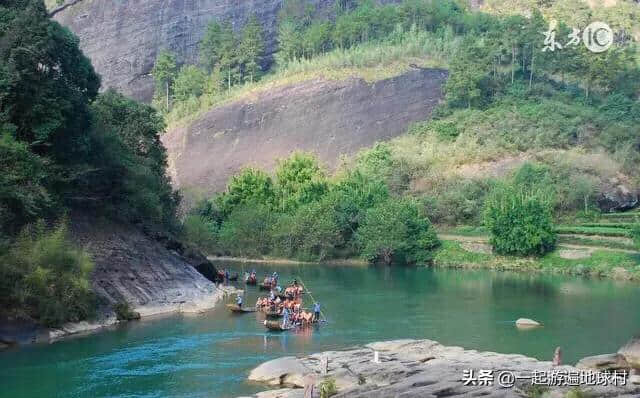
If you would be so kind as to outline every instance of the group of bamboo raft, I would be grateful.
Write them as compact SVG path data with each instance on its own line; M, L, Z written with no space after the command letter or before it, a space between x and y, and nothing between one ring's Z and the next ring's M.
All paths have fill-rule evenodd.
M270 291L269 296L258 298L254 307L247 307L243 306L242 299L240 295L236 304L227 304L227 308L232 312L237 313L260 312L264 314L266 318L263 323L268 330L281 331L309 327L320 322L321 313L319 304L314 302L312 311L303 308L303 295L308 294L313 299L310 292L306 291L304 284L296 279L283 289L278 284L278 277L275 272L270 276L265 277L262 283L259 284L259 289L263 291ZM255 270L250 273L246 273L244 281L248 285L258 285Z

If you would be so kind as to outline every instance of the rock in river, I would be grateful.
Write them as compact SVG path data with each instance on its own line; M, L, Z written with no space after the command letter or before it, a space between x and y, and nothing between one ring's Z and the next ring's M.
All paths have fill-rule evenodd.
M630 340L622 347L618 350L618 354L622 355L632 368L636 369L640 369L640 336L636 336Z
M527 318L519 318L515 323L518 328L532 328L542 326L542 324L534 320Z
M262 382L272 386L285 385L297 387L304 387L304 382L303 377L311 371L298 360L294 357L284 357L273 360L264 363L252 370L249 376L250 381Z

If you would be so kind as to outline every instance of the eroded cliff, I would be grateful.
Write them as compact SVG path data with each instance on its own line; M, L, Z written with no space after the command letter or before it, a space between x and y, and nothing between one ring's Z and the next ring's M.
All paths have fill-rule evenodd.
M378 141L388 139L403 134L411 123L427 119L442 97L442 86L447 77L447 71L436 69L415 69L402 75L373 83L354 78L343 81L313 80L271 90L254 97L215 107L185 126L172 129L161 138L169 153L171 170L175 184L183 188L196 188L208 193L222 190L228 178L243 167L250 165L272 170L277 160L297 150L311 151L330 167L335 165L341 154L351 154Z
M180 63L194 64L198 59L198 46L208 23L213 20L230 20L235 29L240 29L251 15L256 15L264 29L267 55L275 50L277 16L282 0L128 0L111 1L99 0L67 0L65 4L53 10L51 14L55 19L72 30L79 38L81 47L103 79L103 88L113 88L138 100L149 101L153 94L153 80L150 74L158 51L162 49L168 49L175 53ZM319 13L335 3L330 0L311 0Z

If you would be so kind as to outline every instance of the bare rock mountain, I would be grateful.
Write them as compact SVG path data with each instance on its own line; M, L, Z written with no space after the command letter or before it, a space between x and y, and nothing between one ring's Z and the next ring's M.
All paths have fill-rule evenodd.
M402 134L411 123L427 119L442 97L442 86L447 77L447 71L436 69L417 69L393 78L371 83L355 78L342 81L313 80L270 90L252 98L245 99L213 108L189 124L169 130L161 139L169 151L170 165L175 184L183 188L197 188L208 193L222 190L228 178L245 166L255 166L272 170L277 160L297 150L311 151L331 168L342 154L351 154L378 141L385 140Z

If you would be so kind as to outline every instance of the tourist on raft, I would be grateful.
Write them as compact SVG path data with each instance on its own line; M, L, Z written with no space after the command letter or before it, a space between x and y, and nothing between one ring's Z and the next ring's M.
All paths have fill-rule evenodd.
M283 319L282 328L285 329L288 327L290 314L289 310L285 307L283 311Z
M241 295L237 295L236 300L238 307L242 308L243 300L242 296Z
M314 322L318 322L320 319L321 308L319 303L317 302L315 302L313 308L313 317L312 321Z

